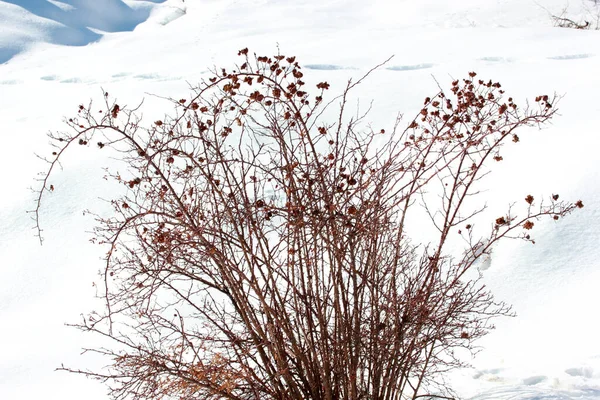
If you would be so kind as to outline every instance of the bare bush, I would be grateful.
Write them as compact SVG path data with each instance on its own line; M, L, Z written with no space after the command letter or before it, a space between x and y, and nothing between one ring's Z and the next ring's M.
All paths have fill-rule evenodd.
M586 20L578 23L566 17L552 16L554 22L554 26L564 28L570 28L582 30L589 29L590 27L590 22Z
M531 241L530 232L540 217L559 218L583 204L559 201L557 194L545 202L526 197L517 217L518 206L489 222L489 235L480 238L473 234L472 220L482 209L465 209L467 198L477 193L474 187L485 174L488 164L501 162L500 147L506 142L518 142L517 128L545 123L555 114L554 98L539 95L531 106L519 108L496 83L476 79L475 73L425 101L420 114L403 129L399 120L392 131L361 128L361 118L346 118L347 93L363 80L349 82L341 96L325 103L328 82L318 83L316 96L306 91L300 66L293 56L255 57L242 49L243 62L232 70L220 70L194 90L190 99L173 100L174 114L144 127L137 113L108 99L99 108L80 106L76 116L68 120L70 132L50 135L56 146L39 197L55 189L49 178L63 153L71 146L114 148L130 169L132 176L112 175L128 192L114 201L114 216L99 219L94 239L108 248L104 275L106 308L84 318L79 327L111 339L115 347L89 349L107 356L111 365L101 372L64 368L106 381L114 398L151 399L396 399L446 393L439 374L463 365L456 350L476 351L475 341L490 331L492 317L511 314L508 305L496 302L479 281L465 275L499 239L511 237ZM427 193L438 193L437 203L426 202L426 210L437 230L425 246L410 244L406 216L419 209L414 200ZM449 258L445 249L451 237L462 237L466 245L461 257ZM324 121L323 112L340 104L335 121Z
M546 8L540 5L540 7L547 11L553 22L554 27L566 28L582 30L600 30L600 7L599 9L597 0L592 0L595 5L589 5L590 1L581 1L581 10L578 14L570 12L568 5L563 8L559 14L552 13Z

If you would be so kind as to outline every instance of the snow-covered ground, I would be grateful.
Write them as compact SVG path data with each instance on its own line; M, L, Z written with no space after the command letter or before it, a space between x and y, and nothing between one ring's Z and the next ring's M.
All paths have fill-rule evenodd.
M43 211L45 246L39 247L28 211L34 207L33 178L45 165L34 155L49 153L45 132L62 128L61 116L72 114L80 103L101 98L102 89L119 98L122 103L134 104L146 97L144 112L149 121L166 111L160 101L147 93L178 98L213 65L230 65L239 49L247 46L257 53L296 55L305 68L308 82L326 80L340 91L348 78L358 76L393 54L394 58L354 92L363 102L375 101L370 118L377 126L391 126L398 111L413 116L425 96L436 93L435 77L443 86L473 70L482 77L499 81L515 100L555 91L565 96L559 105L561 115L543 131L531 130L521 135L522 143L505 153L503 167L491 175L486 197L492 210L529 195L559 193L565 198L584 201L585 208L559 223L539 226L536 246L513 242L495 248L489 268L482 272L487 283L501 299L513 304L518 317L497 321L498 329L485 339L473 369L452 374L449 381L464 397L527 399L600 398L600 249L600 101L600 32L554 28L550 14L565 15L574 20L593 19L600 11L591 0L454 0L294 0L126 0L13 0L0 2L0 68L0 348L0 399L107 399L102 385L76 376L52 371L62 363L84 367L98 365L102 360L79 356L80 349L96 340L62 324L75 321L94 305L93 286L103 249L88 242L92 219L83 215L85 209L101 210L105 205L97 199L111 189L102 185L100 167L106 163L94 149L72 152L54 183L58 190L46 201Z

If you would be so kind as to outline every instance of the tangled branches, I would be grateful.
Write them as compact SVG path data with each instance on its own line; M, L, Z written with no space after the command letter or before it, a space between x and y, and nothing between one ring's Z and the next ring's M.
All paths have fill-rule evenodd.
M505 96L498 83L476 79L475 73L425 101L419 115L403 130L399 119L392 132L360 129L361 118L345 119L346 94L363 79L349 84L341 96L338 121L324 122L323 113L335 103L323 101L331 85L318 82L315 95L306 90L302 69L294 57L252 57L245 48L239 54L243 62L233 70L221 70L194 89L192 98L173 100L174 114L144 127L137 113L105 97L104 112L80 105L77 116L69 120L70 132L51 135L57 147L39 197L52 190L50 174L65 150L72 146L111 148L127 163L132 176L113 175L128 191L123 197L113 200L114 216L100 219L95 238L108 248L104 273L106 308L83 320L79 327L114 340L114 349L91 349L110 357L110 368L101 372L74 370L109 382L113 398L152 399L172 398L217 399L408 399L437 390L438 374L462 365L454 350L474 351L474 342L489 331L492 317L510 314L509 306L496 302L479 282L464 276L497 240L511 236L531 241L530 232L539 217L559 218L583 204L559 201L557 195L536 207L533 197L527 197L520 217L512 211L490 222L490 235L478 239L472 234L471 219L480 211L463 209L488 164L501 161L500 148L506 142L518 142L517 128L544 123L554 115L554 98L538 96L533 106L522 109ZM405 217L416 208L414 200L428 191L440 194L436 203L427 202L426 209L437 230L426 247L411 245ZM467 245L461 258L450 258L444 249L451 235L462 235Z

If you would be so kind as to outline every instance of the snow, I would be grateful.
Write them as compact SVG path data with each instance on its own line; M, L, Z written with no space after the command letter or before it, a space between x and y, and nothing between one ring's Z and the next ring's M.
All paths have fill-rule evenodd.
M442 2L431 0L296 0L122 1L118 0L0 1L0 89L0 136L2 141L0 215L0 398L107 399L103 385L53 369L63 364L86 367L102 366L102 360L79 356L80 348L95 344L94 339L62 324L73 322L95 305L93 281L101 264L102 249L87 242L93 219L82 215L85 209L106 210L100 198L113 188L101 185L102 167L108 161L92 149L72 152L53 181L58 190L44 204L42 219L46 241L41 248L35 237L30 213L35 201L29 188L44 166L33 153L48 154L46 131L62 129L61 116L72 114L80 103L99 98L104 89L124 103L135 104L145 97L144 115L164 114L161 101L146 94L180 97L214 65L230 65L239 49L247 46L258 53L296 55L306 69L307 82L329 81L334 91L394 54L394 58L355 90L362 104L375 103L369 119L377 126L390 127L398 111L408 116L418 112L423 98L436 92L435 77L443 86L473 70L482 77L497 80L517 100L555 91L565 97L559 102L560 116L541 132L534 129L521 133L521 144L506 149L502 166L490 176L485 196L491 212L502 212L511 201L519 201L527 195L559 193L564 199L583 200L585 208L559 222L536 225L536 245L512 242L498 245L481 274L498 298L513 304L518 316L497 321L497 329L481 343L484 349L473 361L474 369L451 374L449 381L461 395L475 399L600 398L599 292L600 180L600 104L595 97L600 89L600 32L555 28L549 14L564 14L576 22L593 16L594 2L511 0Z
M39 0L5 0L0 3L0 20L2 28L0 32L0 63L5 62L29 46L38 42L46 42L63 45L82 46L94 42L101 38L103 32L110 32L131 31L140 23L148 18L152 9L149 2L141 0L128 1L129 5L121 0L106 0L98 1L76 0L53 1ZM161 3L165 0L159 0L154 3Z

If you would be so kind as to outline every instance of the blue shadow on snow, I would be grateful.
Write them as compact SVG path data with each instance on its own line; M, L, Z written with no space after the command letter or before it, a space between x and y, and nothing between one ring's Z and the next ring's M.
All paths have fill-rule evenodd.
M64 8L45 0L1 0L4 2L13 4L21 7L33 14L59 23L60 25L52 28L49 33L49 43L74 46L82 46L97 40L103 36L88 28L108 32L114 32L131 31L140 23L147 19L150 13L150 7L131 8L121 0L62 0L54 3L64 3ZM18 48L0 48L0 63L4 63L20 51ZM162 3L167 0L146 0L152 3Z

